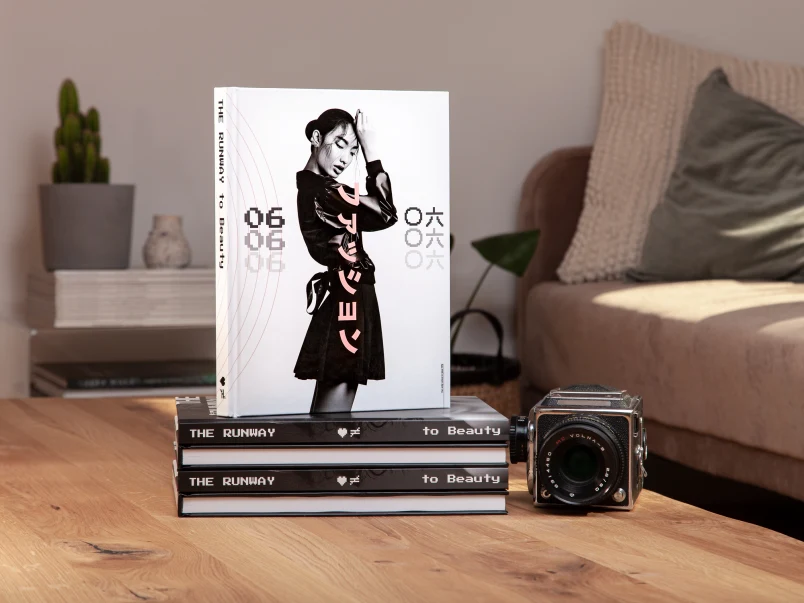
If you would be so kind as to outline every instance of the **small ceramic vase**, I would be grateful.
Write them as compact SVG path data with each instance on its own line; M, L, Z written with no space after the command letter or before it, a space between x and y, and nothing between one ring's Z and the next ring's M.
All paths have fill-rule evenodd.
M145 265L149 268L183 268L189 266L191 259L191 249L182 229L182 217L171 215L154 215L152 229L143 247L143 257Z

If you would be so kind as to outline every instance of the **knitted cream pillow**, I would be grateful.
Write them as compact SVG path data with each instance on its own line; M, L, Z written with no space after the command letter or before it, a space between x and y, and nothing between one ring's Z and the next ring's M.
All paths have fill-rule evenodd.
M697 86L717 67L722 67L735 90L765 103L800 122L804 121L804 68L775 62L744 60L691 47L651 33L633 23L618 23L607 32L604 48L604 86L600 121L592 154L584 204L575 235L558 271L558 278L565 283L618 279L629 269L638 264L651 212L662 197L674 166L684 124L691 108Z

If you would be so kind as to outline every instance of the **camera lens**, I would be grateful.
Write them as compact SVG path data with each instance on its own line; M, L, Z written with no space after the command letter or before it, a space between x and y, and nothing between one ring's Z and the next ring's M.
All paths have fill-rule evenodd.
M619 482L626 461L622 446L613 430L605 421L593 416L570 415L551 428L542 441L537 460L539 482L555 499L570 505L592 505L600 503L609 496L614 485Z
M584 446L574 446L565 452L564 461L560 471L569 479L578 482L585 482L592 478L597 474L598 468L598 461L593 452Z

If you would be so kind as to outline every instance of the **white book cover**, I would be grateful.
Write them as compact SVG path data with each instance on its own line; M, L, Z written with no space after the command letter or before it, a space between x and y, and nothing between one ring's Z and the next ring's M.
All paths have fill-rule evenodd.
M215 205L217 413L224 416L292 414L449 407L450 369L449 331L450 289L449 150L449 105L447 92L228 88L215 88Z

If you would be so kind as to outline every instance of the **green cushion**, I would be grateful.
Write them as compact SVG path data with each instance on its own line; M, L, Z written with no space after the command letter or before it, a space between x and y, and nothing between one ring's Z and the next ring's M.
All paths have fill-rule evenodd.
M733 90L725 73L717 68L698 88L683 136L678 158L664 197L652 213L639 267L627 273L627 279L642 281L671 281L709 279L788 280L804 281L804 126L764 104Z

